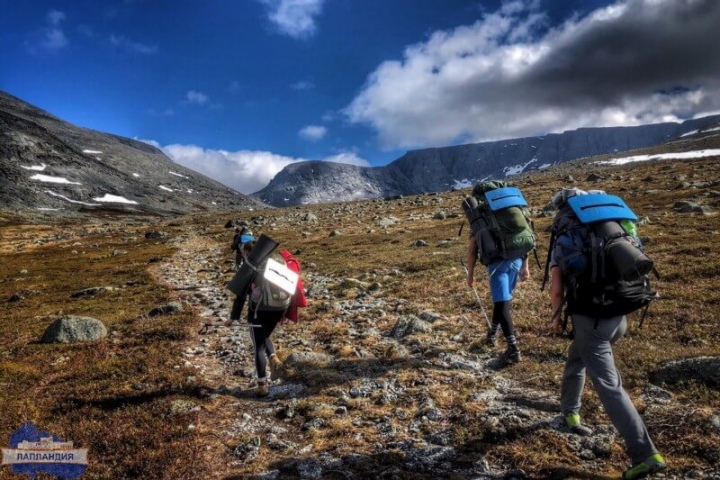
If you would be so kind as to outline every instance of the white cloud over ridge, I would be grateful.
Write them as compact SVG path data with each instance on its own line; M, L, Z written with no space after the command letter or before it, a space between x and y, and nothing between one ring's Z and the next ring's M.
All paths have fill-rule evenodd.
M280 32L293 38L302 39L310 37L314 34L316 29L315 18L321 13L324 0L258 0L267 7L269 20L277 27Z
M309 141L317 141L325 137L328 131L326 127L322 126L313 125L309 125L302 128L298 133L300 137Z
M251 194L265 187L275 175L281 171L286 165L309 160L302 158L295 158L264 151L257 151L243 150L232 152L223 150L207 149L193 145L183 145L177 144L162 146L155 141L149 140L140 140L161 149L166 155L179 164L215 180L243 194ZM353 152L343 152L321 159L325 161L350 164L360 166L370 166L369 162L359 157Z
M535 10L537 2L525 1L510 2L471 25L433 33L425 42L407 46L402 61L384 61L369 76L363 89L343 111L351 122L368 125L376 131L384 148L413 148L529 136L590 126L635 125L690 118L701 111L720 110L720 56L711 52L720 42L720 2L713 0L620 0L615 4L551 28L547 17Z

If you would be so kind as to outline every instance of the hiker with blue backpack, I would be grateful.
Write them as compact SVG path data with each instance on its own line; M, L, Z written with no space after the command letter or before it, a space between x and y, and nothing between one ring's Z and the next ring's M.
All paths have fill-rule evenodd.
M243 249L243 245L256 239L252 234L252 232L245 227L235 227L233 239L231 245L231 251L235 252L235 271L239 270L244 261Z
M467 252L467 284L474 289L476 263L478 259L487 269L493 305L492 320L486 338L486 345L494 348L497 344L496 337L498 330L502 330L507 346L506 351L498 357L501 364L519 363L521 359L511 313L511 302L518 280L525 281L530 277L528 255L535 247L535 236L530 222L524 210L527 203L519 189L503 181L489 181L477 184L473 189L472 195L465 198L462 205L470 225L470 233Z
M647 306L656 295L650 288L648 274L655 269L651 260L644 254L641 241L636 235L635 215L620 198L600 191L587 192L577 189L563 189L551 198L558 211L554 217L543 288L549 277L551 286L552 330L555 334L564 333L569 318L572 325L570 336L572 340L563 374L560 398L561 408L568 428L578 435L589 435L593 430L581 424L579 412L586 374L590 377L603 407L625 442L633 466L623 473L623 479L630 480L641 478L665 468L665 461L653 443L643 420L623 387L620 374L615 364L612 347L627 331L627 314Z

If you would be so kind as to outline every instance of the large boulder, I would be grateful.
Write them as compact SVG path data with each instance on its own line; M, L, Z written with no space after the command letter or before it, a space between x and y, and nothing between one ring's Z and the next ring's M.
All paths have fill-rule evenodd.
M649 377L652 383L673 385L693 381L712 388L716 388L720 387L720 357L696 357L670 362L656 371L650 373Z
M104 324L99 320L90 317L66 316L55 321L46 329L40 343L70 343L86 341L96 341L107 336L107 330Z

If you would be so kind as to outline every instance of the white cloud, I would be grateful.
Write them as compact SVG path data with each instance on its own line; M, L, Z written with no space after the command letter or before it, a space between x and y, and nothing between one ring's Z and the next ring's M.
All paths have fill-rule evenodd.
M47 14L45 20L46 26L32 33L29 39L23 43L26 49L32 54L47 53L58 51L69 45L69 40L65 34L61 24L66 18L65 13L57 10L50 10Z
M124 49L142 54L147 55L155 54L159 52L159 47L156 45L149 45L133 41L123 36L118 36L114 34L110 36L110 42L114 45Z
M308 81L299 81L295 83L290 85L291 89L300 91L309 90L314 88L314 84L312 82Z
M302 158L295 158L264 151L256 151L244 150L232 152L223 150L207 149L198 146L174 144L162 147L157 141L137 139L160 149L175 162L192 170L202 174L242 193L247 194L253 193L265 187L275 175L281 171L286 165L309 160ZM342 152L323 159L325 161L363 166L370 166L369 162L359 157L353 152Z
M366 160L362 158L357 156L356 152L343 152L324 158L323 161L329 162L340 163L364 167L371 167L370 163Z
M556 27L549 27L549 19L535 10L537 2L506 2L500 10L486 14L478 22L451 30L434 32L426 41L405 48L402 61L385 61L370 74L363 89L343 111L351 122L368 125L377 132L380 142L386 148L408 148L519 137L591 126L633 125L689 118L698 112L720 110L720 63L715 56L711 61L702 45L720 45L720 2L709 0L678 2L674 0L620 0L615 4L582 17L575 17Z
M315 18L321 13L324 0L258 0L267 7L269 20L275 24L280 32L291 37L300 39L309 37L314 34L316 29Z
M327 133L327 128L323 126L312 125L308 125L301 129L298 133L301 138L311 141L317 141L325 137Z
M179 164L212 178L242 193L250 194L266 186L273 177L288 164L304 160L261 151L249 151L245 150L233 152L222 150L205 149L194 145L185 145L173 144L161 148L170 158Z
M58 11L54 10L52 10L47 14L47 19L48 23L52 26L57 26L59 25L61 21L65 20L66 16L63 12Z
M205 105L209 101L209 97L205 94L201 92L198 92L194 90L191 90L186 93L186 98L189 103L200 105Z

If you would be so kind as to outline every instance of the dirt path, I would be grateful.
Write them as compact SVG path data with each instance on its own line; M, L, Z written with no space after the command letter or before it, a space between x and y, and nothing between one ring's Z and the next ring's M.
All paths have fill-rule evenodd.
M197 382L208 395L197 416L196 430L217 478L363 478L394 474L399 478L436 478L455 475L464 478L525 478L515 465L491 464L494 444L501 448L517 440L530 439L536 432L551 431L559 443L576 454L572 467L561 465L552 472L553 478L614 478L602 475L616 467L609 460L616 451L616 433L611 425L593 425L594 434L582 438L567 431L558 412L557 392L531 391L503 376L496 366L494 353L468 354L462 346L468 339L457 340L458 346L450 351L444 345L434 355L408 354L405 361L383 368L358 346L358 362L333 362L325 369L329 393L317 398L299 377L274 382L268 398L258 399L253 395L254 379L250 338L245 327L229 328L220 325L229 317L232 295L223 288L232 275L232 256L225 246L213 238L192 231L177 240L178 252L169 260L155 267L177 298L192 306L203 320L196 335L183 352L186 366L197 369ZM367 299L366 303L337 301L340 305L338 324L348 325L348 345L361 345L355 338L377 335L368 350L406 349L399 340L382 333L359 312L369 305L384 305L392 300ZM305 351L322 348L320 339L312 338L302 324L281 327L272 337L280 349L294 346ZM644 395L647 411L670 408L663 391ZM459 438L457 431L474 421L482 424L482 438L471 440ZM470 393L460 402L442 400L466 384ZM716 478L713 473L699 472L695 478ZM364 361L365 369L351 370ZM441 329L443 324L440 320L432 328ZM663 478L683 478L667 474ZM282 358L289 352L280 350Z

